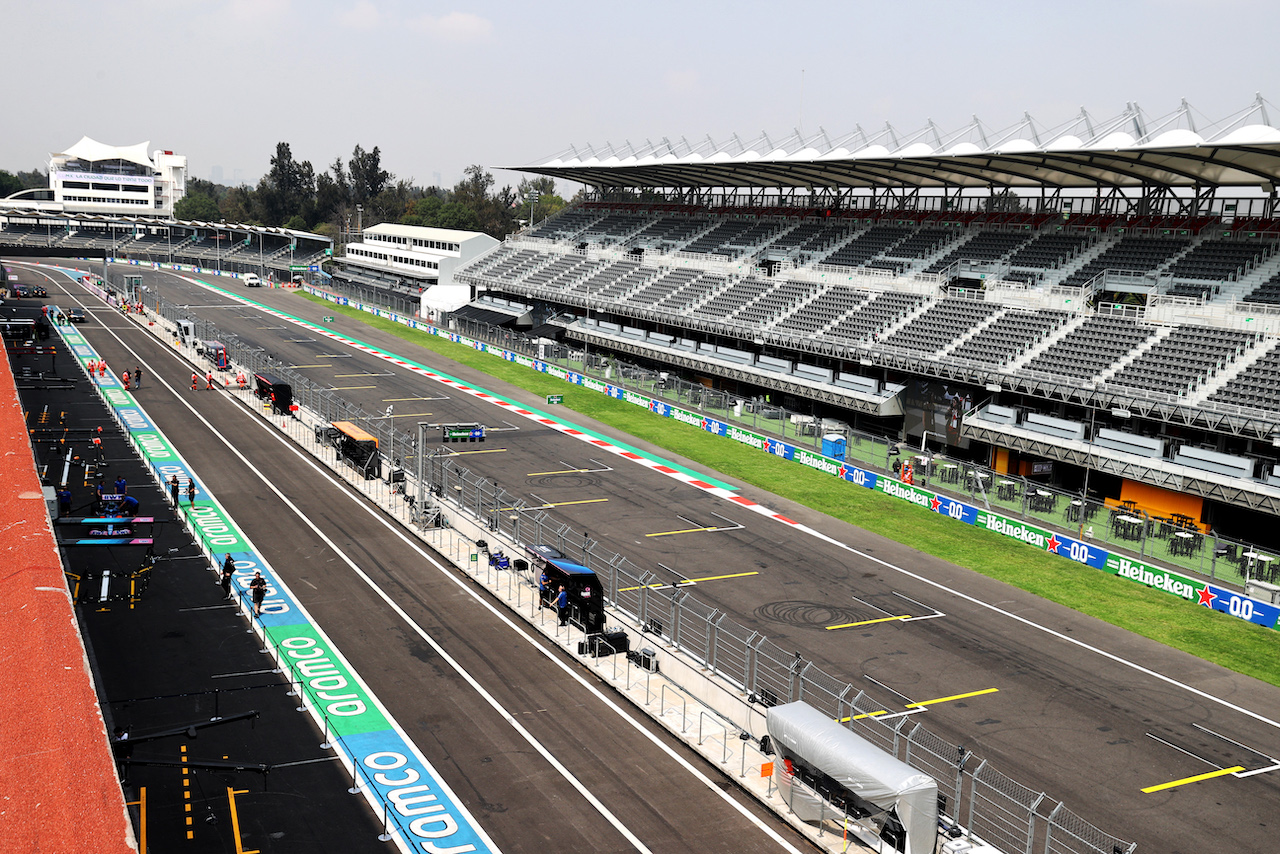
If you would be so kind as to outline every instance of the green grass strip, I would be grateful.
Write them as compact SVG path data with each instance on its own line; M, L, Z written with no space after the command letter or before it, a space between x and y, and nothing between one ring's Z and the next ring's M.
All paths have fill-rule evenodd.
M915 506L724 439L614 399L434 335L300 292L307 299L537 395L563 394L564 406L717 471L861 528L1237 672L1280 687L1280 632L1238 619L1105 574L1091 568L1035 550L995 533L960 524Z

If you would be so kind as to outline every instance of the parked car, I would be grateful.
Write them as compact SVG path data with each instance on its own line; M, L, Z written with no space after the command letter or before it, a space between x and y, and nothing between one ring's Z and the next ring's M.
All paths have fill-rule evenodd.
M82 323L86 321L87 317L84 309L79 307L74 307L69 310L67 317L71 323Z

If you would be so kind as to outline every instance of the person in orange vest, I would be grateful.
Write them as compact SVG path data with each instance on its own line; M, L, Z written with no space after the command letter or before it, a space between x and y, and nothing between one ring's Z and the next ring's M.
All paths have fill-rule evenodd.
M99 377L105 378L106 371L106 367L105 360L99 360L98 364L99 372Z
M193 372L191 380L191 386L192 390L197 390L199 378L197 374Z
M214 379L213 373L211 371L207 373L206 382L206 390L211 390L215 388L213 381Z
M130 390L131 373L127 370L123 375L123 387L126 391Z
M244 390L247 386L247 378L243 370L238 372L236 380L238 385L241 390Z

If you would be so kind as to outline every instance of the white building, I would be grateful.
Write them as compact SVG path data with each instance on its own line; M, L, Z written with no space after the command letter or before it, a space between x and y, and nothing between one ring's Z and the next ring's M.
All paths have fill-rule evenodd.
M50 154L49 179L54 209L71 212L172 218L175 203L185 195L188 158L160 149L148 155L149 141L126 147L104 145L86 136L64 152Z
M360 241L348 244L341 260L351 273L368 273L377 279L402 284L421 292L421 311L424 318L435 312L454 310L468 303L473 296L469 285L454 282L453 270L498 245L499 241L483 233L384 223L363 229Z

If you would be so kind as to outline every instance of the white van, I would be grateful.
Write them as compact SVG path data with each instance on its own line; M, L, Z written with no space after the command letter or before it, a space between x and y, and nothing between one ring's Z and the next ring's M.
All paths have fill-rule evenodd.
M262 282L258 275L250 273L240 275L245 287L262 287Z

